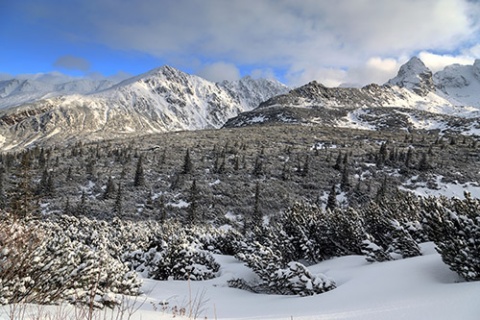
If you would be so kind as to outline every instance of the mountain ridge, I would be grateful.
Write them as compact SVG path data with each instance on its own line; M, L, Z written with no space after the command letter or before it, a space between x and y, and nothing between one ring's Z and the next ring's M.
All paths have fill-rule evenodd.
M286 92L288 88L273 81L250 79L239 80L239 82L250 82L249 86L225 82L221 84L211 82L194 75L190 75L169 66L164 66L123 81L108 88L87 94L61 95L35 101L11 108L0 110L0 143L3 150L19 148L45 142L52 143L76 139L97 140L120 136L171 131L192 130L221 127L227 119L254 107L259 99L272 95ZM236 92L234 88L241 88L242 92ZM263 90L266 84L270 85Z
M275 80L255 79L248 76L236 81L213 83L198 76L185 73L170 66L163 66L115 84L94 90L86 94L52 95L40 100L33 100L15 107L0 110L0 149L9 150L44 143L59 143L81 139L86 140L98 140L121 136L174 131L219 128L223 126L242 126L252 124L262 124L261 119L268 119L269 123L304 123L337 126L353 125L357 121L363 122L361 127L370 128L368 121L377 121L379 117L398 117L400 113L392 111L387 108L401 109L403 113L421 114L421 117L437 118L442 116L475 119L480 116L480 93L480 59L471 66L452 65L439 72L433 74L420 59L414 57L401 67L397 75L383 85L371 84L361 88L327 87L315 81L294 89L289 88ZM456 122L467 123L470 129L476 128L472 120ZM78 88L73 84L63 90ZM316 112L302 111L298 109L312 109ZM398 121L404 125L409 126L408 122ZM445 120L446 125L453 122ZM367 116L374 113L375 117ZM379 115L381 109L384 113Z

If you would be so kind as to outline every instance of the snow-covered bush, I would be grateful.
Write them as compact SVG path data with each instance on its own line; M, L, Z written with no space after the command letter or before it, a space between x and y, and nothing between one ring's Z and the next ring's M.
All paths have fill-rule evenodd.
M197 239L204 249L208 251L221 254L232 255L236 254L238 250L238 246L243 237L236 229L230 228L219 228L207 225L208 226L194 226L184 230L187 235Z
M296 203L285 211L280 220L280 224L290 243L293 250L290 252L284 252L284 255L288 253L291 260L299 260L303 259L310 262L318 262L336 255L336 249L334 244L331 240L331 230L329 227L326 213L316 206L305 204Z
M272 249L256 242L249 245L245 244L244 252L237 254L237 258L243 261L255 272L259 279L258 283L248 283L242 279L234 279L228 282L230 286L255 292L288 295L297 295L304 296L322 293L331 290L335 288L335 282L323 275L313 275L303 264L294 261L284 264L281 252Z
M0 264L0 303L30 302L35 303L54 303L60 301L91 303L92 299L101 304L104 297L113 293L133 295L139 294L141 282L124 264L110 255L104 246L93 248L69 237L62 233L60 228L52 222L40 224L7 220L1 220L0 225L1 236L0 245L1 249Z
M428 230L429 236L435 243L443 261L454 271L467 280L480 280L480 199L475 199L471 197L469 193L465 193L465 200L455 199L449 200L445 198L426 198L423 202L423 206L426 228Z
M336 286L334 281L322 274L313 275L304 265L298 262L289 262L285 268L276 270L271 278L271 282L269 283L269 287L274 288L279 291L277 293L288 295L291 294L303 296L318 294L334 289Z
M152 244L150 249L144 252L139 250L124 255L124 260L128 262L135 271L143 272L146 276L158 280L176 279L174 280L203 280L215 278L220 266L215 260L210 252L203 250L201 244L193 238L181 233L180 235L171 237L168 241L161 239L157 240Z
M340 209L337 208L330 213L329 217L329 227L331 230L330 235L330 239L336 248L336 255L338 256L356 254L360 254L361 252L362 242L365 236L364 223L358 212L354 208Z

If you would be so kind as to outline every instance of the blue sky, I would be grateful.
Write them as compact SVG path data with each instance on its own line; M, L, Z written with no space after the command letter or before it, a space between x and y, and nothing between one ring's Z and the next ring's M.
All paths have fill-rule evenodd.
M121 78L142 73L154 68L167 64L189 73L197 74L213 81L233 80L248 74L258 77L272 77L291 85L299 85L315 79L330 86L345 83L365 84L372 82L382 83L395 74L401 64L416 54L434 71L450 63L470 64L480 56L480 4L475 0L262 0L0 0L0 77L5 78L19 75L56 72L76 76Z

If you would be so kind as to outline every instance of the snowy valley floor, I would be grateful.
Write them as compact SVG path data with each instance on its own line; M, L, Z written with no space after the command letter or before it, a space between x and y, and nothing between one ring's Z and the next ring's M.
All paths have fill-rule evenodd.
M144 280L145 295L136 299L141 305L131 318L144 320L163 319L188 319L190 300L198 319L299 319L303 320L326 319L373 320L377 319L440 320L480 320L480 282L464 282L444 264L431 243L422 244L423 256L408 259L379 263L368 263L362 256L350 256L332 259L310 267L312 273L323 273L335 280L338 287L332 291L319 295L307 297L266 295L256 294L228 287L226 283L233 278L242 277L248 280L254 275L240 262L229 256L215 256L222 266L220 278L200 282ZM171 312L175 307L179 310L185 307L188 317L173 316ZM162 311L159 302L168 302L167 310ZM1 319L8 319L5 307ZM98 319L110 319L107 315Z

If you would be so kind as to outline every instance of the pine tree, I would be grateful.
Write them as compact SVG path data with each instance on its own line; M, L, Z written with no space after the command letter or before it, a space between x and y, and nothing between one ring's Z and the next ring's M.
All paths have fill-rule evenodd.
M252 174L257 177L264 174L263 162L263 158L261 156L257 156L255 160L254 166Z
M189 174L193 172L193 165L190 153L190 149L187 149L186 152L184 159L184 162L182 168L182 173L185 174Z
M255 188L254 202L254 206L252 216L252 223L254 227L259 227L263 225L263 214L260 207L260 184L261 183L257 182Z
M333 211L336 207L337 208L336 192L336 188L335 184L332 184L331 190L328 196L326 207L326 211L327 210Z
M143 165L143 156L141 155L138 159L136 167L136 170L134 180L134 186L136 187L140 187L145 185L145 179Z
M332 167L336 170L341 171L342 167L342 155L340 152L337 157L335 165Z
M6 208L7 202L7 197L5 191L5 178L4 169L2 168L0 168L0 210L4 210Z
M111 175L108 179L104 194L103 195L103 199L105 199L105 200L113 198L114 195L116 191L115 183L114 183L112 178Z
M77 205L76 212L77 215L85 215L87 211L87 196L85 191L83 189L80 201Z
M418 170L423 171L427 171L432 169L432 167L430 163L429 162L427 154L423 152L420 159L418 163Z
M349 180L349 176L348 167L346 166L345 165L342 171L341 181L340 186L341 190L345 192L350 190L351 185Z
M310 160L310 156L308 155L307 155L302 169L301 171L301 175L305 177L306 176L308 175L309 171Z
M117 214L118 216L122 216L123 214L123 202L122 204L123 196L123 192L121 184L119 184L117 191L117 193L114 205L113 212Z
M63 213L67 215L70 215L72 213L72 209L71 207L69 198L67 197L65 201L65 203Z
M163 194L159 197L158 202L158 218L161 223L163 223L165 222L167 218L167 214L165 206L165 198Z
M18 217L24 218L31 214L34 210L32 203L34 203L33 198L33 193L31 183L31 154L27 151L22 154L20 166L19 180L20 180L15 189L13 197L11 199L11 204L10 206L13 214Z
M197 186L196 179L194 179L191 186L190 191L189 199L188 216L187 220L190 225L194 225L196 223L197 219L197 211L198 191Z
M408 169L409 168L412 166L414 153L412 147L408 148L408 149L405 161L405 165Z

